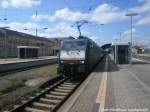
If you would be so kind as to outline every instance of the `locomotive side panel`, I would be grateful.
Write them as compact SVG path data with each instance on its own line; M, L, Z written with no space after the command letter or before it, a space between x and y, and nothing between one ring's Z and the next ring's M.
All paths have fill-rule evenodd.
M89 46L89 60L88 58L89 62L88 64L90 70L91 69L92 69L94 65L96 65L102 57L103 55L102 49L93 42L90 41L89 44L90 48Z

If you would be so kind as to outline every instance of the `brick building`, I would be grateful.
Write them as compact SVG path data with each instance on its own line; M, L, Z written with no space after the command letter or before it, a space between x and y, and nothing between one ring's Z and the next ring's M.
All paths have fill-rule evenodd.
M28 46L39 47L39 50L38 55L41 56L45 56L56 55L55 53L55 49L58 45L58 41L56 40L42 37L38 37L31 35L19 32L6 29L0 29L0 58L13 58L17 57L18 53L18 48L16 47L21 46Z

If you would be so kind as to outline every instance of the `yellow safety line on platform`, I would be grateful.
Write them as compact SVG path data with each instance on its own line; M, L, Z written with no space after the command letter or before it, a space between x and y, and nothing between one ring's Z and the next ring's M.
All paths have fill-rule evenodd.
M107 82L107 72L103 72L101 81L99 89L96 100L96 103L100 104L99 111L99 112L103 112L103 111L105 107L105 100L106 96Z

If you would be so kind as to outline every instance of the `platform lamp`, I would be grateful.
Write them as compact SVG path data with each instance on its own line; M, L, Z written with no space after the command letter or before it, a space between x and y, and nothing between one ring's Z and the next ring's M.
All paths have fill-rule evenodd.
M130 42L132 48L133 39L132 36L132 30L133 24L132 26L133 22L132 24L133 18L133 16L135 16L139 14L137 13L130 12L130 13L125 14L125 16L129 16L131 21L131 39L130 37L131 41L130 39L131 44Z
M38 29L36 27L36 38L38 35ZM45 27L41 29L47 30L49 28ZM28 30L30 30L26 28L22 29L26 31Z
M27 46L29 46L29 37L27 37ZM30 29L25 28L22 30L27 31Z
M38 35L38 30L43 30L41 29L46 30L49 28L45 27L40 29L36 28L36 38Z
M41 51L43 57L44 55L44 51L43 44L41 44L42 53ZM48 27L44 27L40 29L39 30L45 30L50 29ZM37 32L35 33L37 34L39 32ZM35 31L38 31L38 28L37 30ZM35 36L37 37L38 35Z

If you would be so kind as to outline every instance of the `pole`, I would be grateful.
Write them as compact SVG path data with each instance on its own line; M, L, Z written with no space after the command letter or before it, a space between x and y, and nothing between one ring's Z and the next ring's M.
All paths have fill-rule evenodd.
M119 34L119 39L121 43L122 32L118 32Z
M81 33L80 26L77 26L79 32L79 36L81 36Z
M133 37L132 32L133 34L132 29L132 22L133 16L135 16L139 14L137 13L129 13L124 16L130 16L131 22L131 27L130 25L131 29L131 37L130 42L131 40L130 44L132 47L133 41Z
M132 64L132 47L133 43L132 40L133 42L132 32L133 34L132 29L132 22L133 16L135 16L139 14L137 13L129 13L124 16L130 16L131 22L131 38L130 42L131 40L130 45L130 53L131 51L130 55L131 59L130 60L130 64Z
M38 35L38 31L36 27L36 38Z
M133 43L132 32L132 16L130 16L131 18L131 47Z
M37 26L36 29L36 38L38 35ZM37 20L38 13L36 10L36 18Z
M120 44L121 42L121 32L120 34Z

